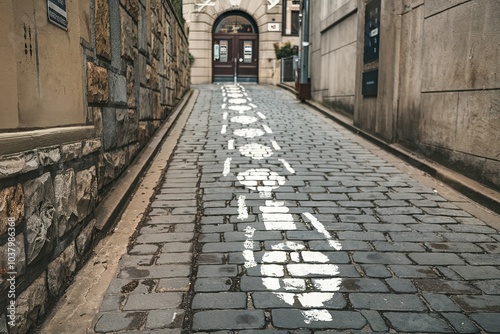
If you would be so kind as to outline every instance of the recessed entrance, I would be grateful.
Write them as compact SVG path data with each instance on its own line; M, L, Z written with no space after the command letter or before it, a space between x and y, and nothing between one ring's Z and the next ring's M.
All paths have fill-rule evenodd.
M257 27L254 20L246 13L237 11L233 11L224 14L219 17L214 24L213 37L213 82L233 82L236 76L237 82L258 82L258 34Z

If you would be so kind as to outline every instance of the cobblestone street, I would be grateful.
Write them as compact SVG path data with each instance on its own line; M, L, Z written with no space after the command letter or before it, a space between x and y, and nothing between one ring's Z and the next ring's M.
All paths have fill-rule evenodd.
M446 195L413 177L351 133L304 106L283 90L271 86L249 85L206 85L196 87L200 94L145 218L130 242L128 254L123 256L117 273L108 289L93 326L95 333L234 333L293 334L348 332L491 333L500 332L500 233L455 203L460 196L450 190Z

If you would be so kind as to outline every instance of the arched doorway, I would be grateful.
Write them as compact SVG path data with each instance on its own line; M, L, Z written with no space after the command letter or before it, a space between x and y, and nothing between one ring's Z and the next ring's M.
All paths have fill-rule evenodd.
M223 14L216 20L213 29L213 62L212 64L213 82L226 82L233 81L236 74L238 82L258 82L258 33L257 26L252 17L245 13L240 11L232 11Z

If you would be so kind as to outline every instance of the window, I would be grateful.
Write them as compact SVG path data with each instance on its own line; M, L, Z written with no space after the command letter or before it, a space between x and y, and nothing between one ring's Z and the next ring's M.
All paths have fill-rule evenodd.
M291 34L294 35L298 35L299 33L300 26L299 19L299 11L297 11L293 10L291 13Z
M244 17L239 15L232 15L224 18L218 23L215 29L215 33L255 33L254 27L250 21Z

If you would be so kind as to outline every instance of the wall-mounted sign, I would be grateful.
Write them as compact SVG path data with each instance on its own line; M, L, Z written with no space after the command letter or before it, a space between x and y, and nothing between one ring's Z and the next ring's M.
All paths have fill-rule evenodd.
M252 52L253 46L252 41L244 41L244 62L247 63L252 63Z
M220 49L219 54L220 58L220 62L227 62L228 60L228 41L226 40L221 40L220 43Z
M220 56L220 48L219 44L214 44L214 60L219 60Z
M268 23L268 31L274 32L278 32L280 31L280 27L279 23Z
M362 95L365 96L377 96L378 86L378 69L374 70L363 73L362 84Z
M380 42L380 20L381 0L373 0L366 5L365 19L364 50L364 63L368 63L378 59L379 58Z
M49 22L50 22L63 29L67 30L68 25L67 14L66 0L47 0L47 13Z

